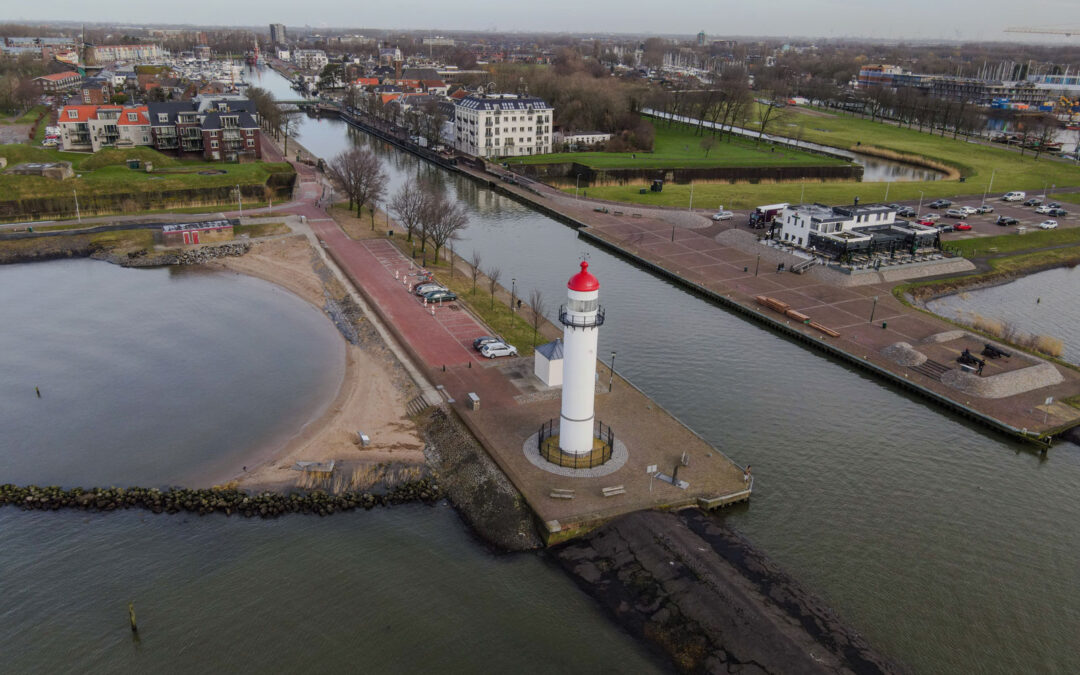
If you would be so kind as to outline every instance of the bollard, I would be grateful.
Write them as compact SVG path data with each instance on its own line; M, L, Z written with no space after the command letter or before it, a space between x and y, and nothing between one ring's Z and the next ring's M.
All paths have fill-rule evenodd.
M129 619L131 630L134 634L138 632L136 621L136 616L133 602L131 602L128 607L129 611Z
M887 322L885 321L882 322L882 327L883 329L887 329Z
M432 317L434 317L435 316L435 312L434 307L431 307L430 312Z

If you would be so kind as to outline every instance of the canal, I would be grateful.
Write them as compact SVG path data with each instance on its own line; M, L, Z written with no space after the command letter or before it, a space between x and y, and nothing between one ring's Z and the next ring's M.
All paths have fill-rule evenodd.
M1077 671L1080 659L1073 642L1080 629L1080 529L1074 525L1080 517L1080 451L1066 444L1043 456L908 395L862 373L755 326L578 238L571 229L467 179L436 168L334 120L304 118L298 140L313 153L329 159L351 144L368 144L384 159L393 191L412 175L436 180L468 207L472 221L456 247L459 255L481 254L483 267L499 267L504 280L514 279L521 297L538 288L553 307L564 297L566 268L586 254L602 283L601 301L608 309L599 352L606 359L615 351L617 370L738 462L754 465L756 492L751 504L724 516L789 571L821 595L876 646L921 672Z

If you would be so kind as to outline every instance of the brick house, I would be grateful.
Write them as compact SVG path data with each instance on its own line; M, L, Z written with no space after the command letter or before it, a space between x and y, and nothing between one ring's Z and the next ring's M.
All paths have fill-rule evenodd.
M83 105L102 105L111 103L111 99L114 92L111 78L94 77L83 80L79 88L80 90L78 98Z
M41 76L34 80L39 83L44 94L51 94L69 90L79 85L82 81L82 77L78 72L72 71L68 71Z
M159 151L183 154L197 154L209 161L229 161L261 159L260 131L254 104L246 99L229 97L211 98L200 97L190 101L155 103L149 103L149 117L152 130L152 146Z

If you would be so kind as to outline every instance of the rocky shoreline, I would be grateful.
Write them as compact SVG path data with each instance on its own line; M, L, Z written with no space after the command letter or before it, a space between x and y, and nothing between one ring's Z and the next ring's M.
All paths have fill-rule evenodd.
M849 628L819 599L808 592L739 535L713 517L694 509L677 513L639 512L614 520L583 537L555 548L554 557L586 593L595 598L631 633L667 654L680 671L694 673L898 673L901 669L873 651L861 636Z
M0 506L17 506L25 510L49 510L72 509L88 511L110 511L136 508L158 513L191 513L201 515L217 513L247 517L273 518L290 514L311 514L324 516L339 512L416 502L431 504L442 498L440 486L435 480L425 478L401 484L380 493L371 492L330 494L320 490L288 493L266 492L255 494L233 488L188 489L172 488L165 490L138 487L122 488L72 488L0 485Z

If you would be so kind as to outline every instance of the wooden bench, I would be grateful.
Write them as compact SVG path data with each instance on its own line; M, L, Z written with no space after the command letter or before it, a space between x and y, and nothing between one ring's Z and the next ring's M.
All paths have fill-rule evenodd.
M568 489L552 489L549 495L551 498L560 499L571 499L575 498L574 490Z
M607 487L602 488L602 493L603 497L610 497L618 495L626 494L626 491L623 485Z

